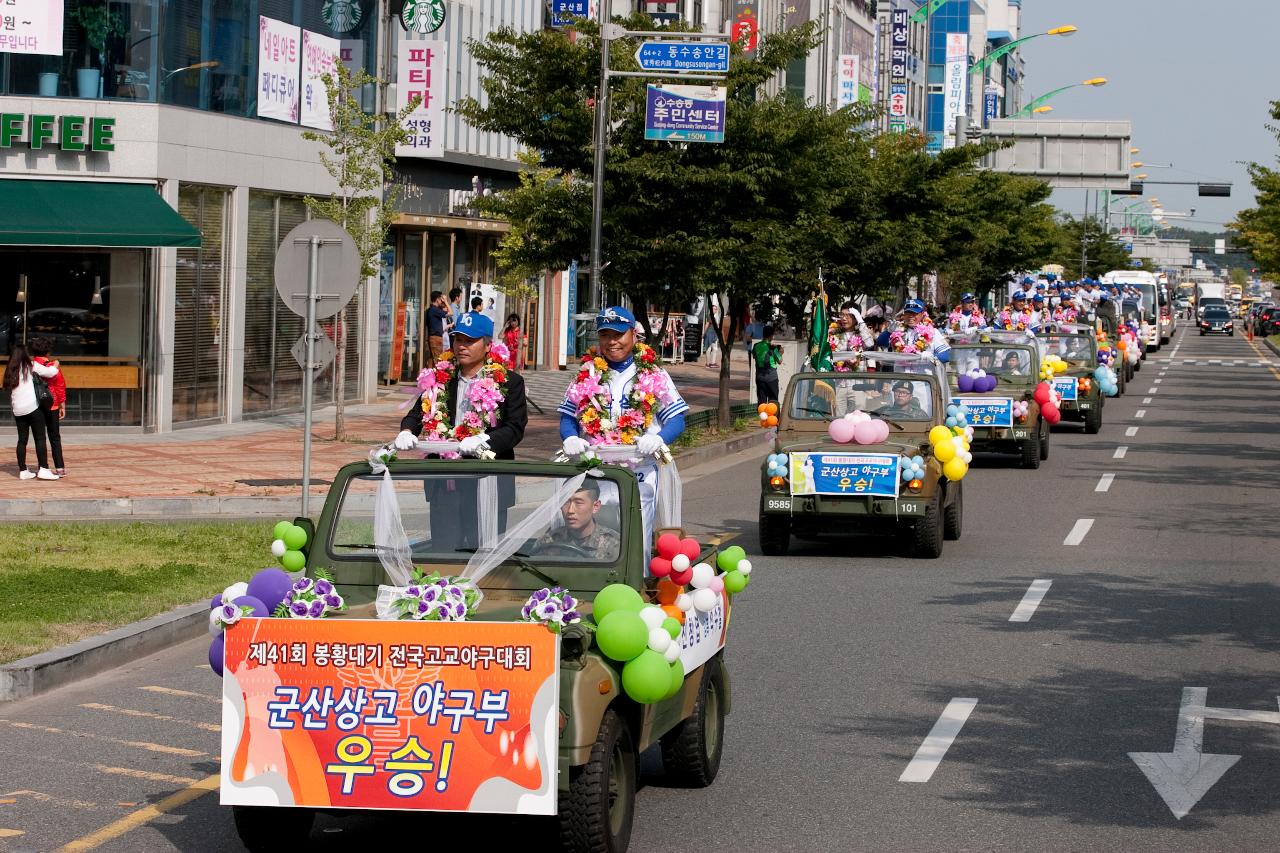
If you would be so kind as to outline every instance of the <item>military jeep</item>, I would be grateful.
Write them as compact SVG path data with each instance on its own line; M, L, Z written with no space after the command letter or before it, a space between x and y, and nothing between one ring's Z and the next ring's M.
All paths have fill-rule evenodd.
M1066 326L1040 334L1039 339L1043 344L1045 355L1057 355L1070 366L1067 373L1054 379L1052 385L1062 398L1059 407L1063 421L1083 423L1086 434L1097 434L1101 429L1105 399L1094 373L1098 367L1096 335L1086 327L1079 331Z
M1049 456L1049 425L1040 415L1040 408L1033 395L1039 380L1041 354L1039 341L1014 333L995 331L957 339L951 347L951 358L947 368L954 400L969 408L968 424L975 430L970 449L974 452L987 452L1019 455L1022 468L1035 469ZM998 384L993 391L982 393L964 393L959 391L959 378L975 368L997 378ZM1015 414L1015 404L1026 402L1026 414Z

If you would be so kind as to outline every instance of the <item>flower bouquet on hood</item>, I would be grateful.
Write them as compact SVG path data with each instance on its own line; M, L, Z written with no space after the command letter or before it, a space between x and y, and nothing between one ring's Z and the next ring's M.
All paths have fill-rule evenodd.
M325 617L331 613L339 613L345 611L346 605L331 578L322 570L316 570L316 578L302 577L295 582L272 614L278 618L316 619Z
M420 571L415 570L413 581L409 586L395 589L395 594L390 603L391 618L405 620L462 622L472 615L483 597L473 582L458 577L444 576L437 572L424 576Z
M527 622L542 622L554 633L559 633L564 626L582 622L581 613L576 609L578 602L566 589L558 586L553 588L543 588L536 591L528 598L521 610L521 620Z

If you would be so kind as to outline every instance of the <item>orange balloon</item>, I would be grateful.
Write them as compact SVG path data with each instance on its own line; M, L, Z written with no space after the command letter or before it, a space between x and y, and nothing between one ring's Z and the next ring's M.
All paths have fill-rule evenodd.
M774 402L769 402L764 405L764 411L768 414L772 416L778 414L778 405Z
M768 403L760 403L757 408L757 413L767 413L767 409Z
M683 626L685 619L685 614L677 607L673 605L663 605L662 609L669 617L677 619Z
M772 427L776 427L779 423L778 418L774 415L770 415L763 423L766 428Z
M661 578L657 585L658 602L663 605L674 605L677 598L681 593L684 588L667 578Z

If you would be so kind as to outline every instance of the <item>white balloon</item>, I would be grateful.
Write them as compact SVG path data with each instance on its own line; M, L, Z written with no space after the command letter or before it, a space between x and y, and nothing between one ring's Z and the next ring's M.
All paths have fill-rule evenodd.
M686 613L693 609L693 600L691 595L687 593L682 593L676 599L675 604L680 610Z
M741 559L737 565L736 569L743 575L749 575L751 572L753 567L750 561L746 559Z
M275 539L271 545L271 552L274 557L281 558L288 549L285 543L280 539Z
M677 554L671 561L673 572L682 572L687 570L690 566L691 562L688 556L684 554Z
M679 643L673 640L669 645L664 653L664 657L668 663L673 663L680 657L681 651L681 647Z
M709 564L703 563L699 563L693 567L693 571L690 583L696 589L702 589L708 587L715 575L715 571Z
M224 629L218 619L220 608L215 608L210 611L209 618L209 626L208 628L210 636L216 638Z
M652 629L649 633L648 648L661 654L666 652L672 642L669 633L663 628L660 627Z
M640 617L647 627L651 630L657 628L662 625L667 615L657 605L648 605L639 612Z
M693 605L698 611L707 612L714 609L719 600L719 596L715 591L705 588L697 589L692 595Z
M224 603L233 603L235 599L247 595L248 590L248 586L247 582L237 582L227 587L222 593Z

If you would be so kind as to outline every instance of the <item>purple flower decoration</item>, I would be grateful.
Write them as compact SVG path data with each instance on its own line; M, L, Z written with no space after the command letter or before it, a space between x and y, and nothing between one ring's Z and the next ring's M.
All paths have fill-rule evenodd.
M295 593L292 589L285 594L283 601L287 604L291 604L295 599Z
M563 620L565 624L570 624L578 622L581 620L581 614L575 610L570 610L564 613Z
M225 626L229 626L238 622L242 614L240 608L232 604L223 604L219 609L219 620Z
M297 592L305 592L311 589L312 579L304 577L294 583L292 589Z
M424 614L428 613L431 609L431 604L424 600L419 600L417 607L417 612L420 614Z
M545 602L550 596L550 590L543 588L533 592L532 599L536 602Z
M466 607L464 603L459 602L454 605L454 615L456 619L461 620L465 619L466 613Z
M326 607L336 610L341 608L343 605L343 599L338 595L333 593L323 596L323 601Z
M458 599L463 599L463 591L458 585L452 585L447 588L448 594L452 597Z
M432 603L436 601L440 596L440 588L433 586L429 586L421 592L420 597L423 602Z
M299 618L307 618L309 610L307 602L296 601L291 603L289 608L291 616Z
M310 603L308 614L310 618L319 618L324 615L325 609L325 605L324 601L317 599Z
M418 597L421 593L420 587L416 586L410 586L406 588L404 594L409 597Z
M320 579L315 582L314 592L318 595L324 596L333 592L334 588L332 583L324 579Z
M530 618L531 612L531 605L527 603L521 608L521 615L522 619L527 620Z
M562 598L562 604L564 609L568 611L576 607L576 600L571 595L565 594Z

